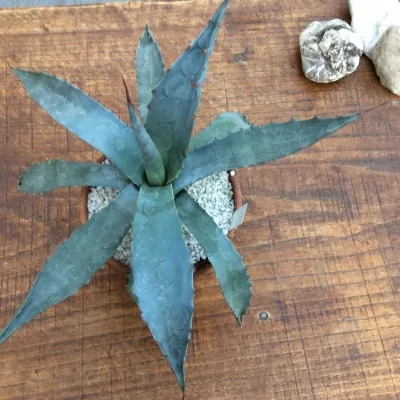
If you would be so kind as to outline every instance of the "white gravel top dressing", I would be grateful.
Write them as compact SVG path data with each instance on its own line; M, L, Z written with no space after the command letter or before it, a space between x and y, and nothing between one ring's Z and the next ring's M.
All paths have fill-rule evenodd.
M226 235L228 232L234 210L233 193L228 172L222 172L205 178L188 187L187 191L214 220ZM109 204L109 203L119 192L119 190L101 187L92 187L88 196L88 208L89 218L94 214ZM191 253L193 262L194 263L206 258L203 250L197 241L189 231L184 227L183 229L186 242ZM131 246L131 231L129 231L118 248L114 256L115 259L126 265L130 264ZM107 159L104 163L108 163Z

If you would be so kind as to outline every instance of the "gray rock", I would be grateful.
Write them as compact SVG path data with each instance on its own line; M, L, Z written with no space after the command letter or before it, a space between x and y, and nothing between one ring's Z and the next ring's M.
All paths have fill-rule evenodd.
M400 26L391 26L384 34L372 52L371 58L375 66L377 74L380 78L381 84L395 94L400 96Z
M348 0L349 4L350 12L352 19L351 23L353 31L358 33L362 39L364 47L364 52L370 59L374 48L390 26L396 25L400 25L400 4L398 0Z
M301 34L299 40L302 61L302 65L305 76L310 80L321 83L327 83L336 81L355 71L358 67L360 58L363 52L363 44L360 36L352 31L350 26L345 22L338 19L327 21L316 21L310 24Z

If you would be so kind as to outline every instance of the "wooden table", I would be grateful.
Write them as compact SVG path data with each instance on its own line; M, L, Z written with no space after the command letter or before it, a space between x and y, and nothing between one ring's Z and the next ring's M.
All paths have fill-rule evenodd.
M187 399L216 400L400 399L400 226L398 218L400 200L399 177L400 167L399 106L389 104L366 114L356 123L295 156L264 166L239 171L244 198L249 204L248 214L234 241L243 256L254 285L254 297L242 330L238 328L220 293L214 274L210 269L197 274L194 327L187 363ZM89 147L62 128L32 102L10 70L8 65L48 71L72 81L127 120L121 73L125 75L133 94L135 89L132 58L144 24L149 22L164 51L166 62L171 63L217 7L218 0L135 2L130 4L0 11L0 325L5 324L22 300L46 257L78 224L78 189L63 189L42 197L17 193L18 174L28 165L51 157L89 161L98 157ZM70 299L44 313L0 347L0 400L35 399L180 399L180 393L172 373L124 289L127 278L105 268L95 276L90 284ZM195 131L203 127L222 109L243 111L254 123L348 113L365 110L394 98L379 83L369 59L364 58L357 73L331 85L316 85L302 76L297 40L299 34L313 19L349 18L346 1L290 0L243 0L231 2L211 65ZM264 310L270 314L266 321L258 317Z

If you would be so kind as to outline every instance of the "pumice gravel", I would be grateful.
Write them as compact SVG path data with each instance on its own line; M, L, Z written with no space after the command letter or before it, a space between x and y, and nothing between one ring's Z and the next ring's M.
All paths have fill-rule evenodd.
M196 182L187 188L188 192L199 204L214 220L217 225L221 228L224 234L228 234L234 210L233 191L229 178L229 173L224 171L220 173L214 174ZM109 204L118 194L120 190L102 187L91 187L88 197L88 210L89 218ZM193 264L207 258L204 251L192 234L184 227L184 237L190 251ZM132 236L131 229L123 239L114 256L115 259L126 265L130 264ZM105 160L104 163L109 164L109 160Z

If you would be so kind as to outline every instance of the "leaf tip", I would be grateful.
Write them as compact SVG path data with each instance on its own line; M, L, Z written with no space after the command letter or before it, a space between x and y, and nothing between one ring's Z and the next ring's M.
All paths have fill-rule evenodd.
M31 88L31 86L33 86L37 83L36 80L39 76L43 76L47 74L43 73L39 73L19 68L12 68L12 70L13 74L17 77L28 91L29 92Z
M241 315L236 315L236 319L239 326L241 328L243 327L243 323L242 318L243 318L243 314L239 314Z
M221 4L214 17L212 20L218 23L220 23L229 4L230 0L224 0Z
M141 39L144 44L148 44L154 40L153 37L149 24L147 23L145 26L144 32L143 33Z
M22 80L24 76L26 76L28 71L22 70L24 69L16 68L12 68L11 66L11 69L14 74L15 75L20 79Z
M342 124L342 127L355 121L361 116L364 114L362 113L352 113L354 114L349 114L344 116L338 117L337 116L337 120L341 120Z
M3 329L4 330L0 331L0 345L4 343L6 340L10 338L10 337L20 326L15 328L14 326L13 328L14 318L12 318Z
M238 310L234 311L234 314L237 322L240 328L243 328L243 318L245 315L249 307L250 303L251 291L248 299L244 305Z
M183 369L182 367L182 372L180 373L176 373L176 377L180 388L183 393L183 397L184 399L185 389L185 378L184 374Z
M362 114L363 113L358 112L360 113L356 113L348 115L348 118L352 121L353 121L359 118Z
M11 68L13 73L23 82L29 78L31 78L35 73L36 72L20 68L14 67L15 68Z
M171 369L175 376L179 386L182 392L185 393L185 379L184 364L184 360L176 362L170 362L173 360L171 360L164 354L166 358Z

